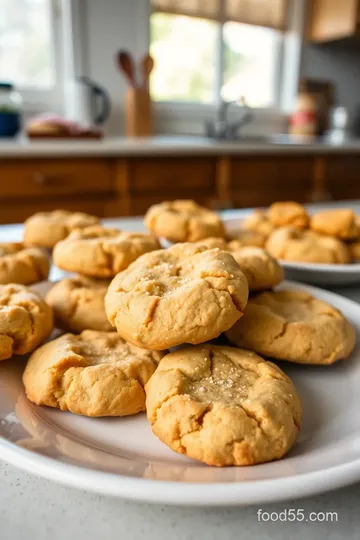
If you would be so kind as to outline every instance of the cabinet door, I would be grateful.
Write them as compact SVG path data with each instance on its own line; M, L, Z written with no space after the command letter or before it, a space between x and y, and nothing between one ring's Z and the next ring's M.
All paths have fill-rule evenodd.
M300 156L272 155L243 158L236 158L232 160L231 169L230 196L234 207L247 207L266 206L277 200L295 200L299 202L307 202L311 200L313 163L313 158L308 156Z
M352 155L334 155L327 158L325 174L325 183L327 191L332 199L336 200L347 199L360 199L360 156Z

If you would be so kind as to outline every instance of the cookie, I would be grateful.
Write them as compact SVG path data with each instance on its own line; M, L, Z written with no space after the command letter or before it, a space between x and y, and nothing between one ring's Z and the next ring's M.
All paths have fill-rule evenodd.
M310 230L303 230L292 227L284 227L276 230L269 237L265 245L266 250L275 258L290 261L313 263L334 264L345 264L351 262L351 256L348 248L343 242L338 239L328 236L321 235Z
M267 236L255 230L241 229L231 234L230 241L237 243L238 248L249 246L264 247Z
M194 245L200 246L204 246L208 249L212 249L217 248L223 250L227 250L228 243L225 239L225 238L214 237L210 237L202 240L200 240L194 243Z
M71 212L64 210L56 210L51 212L40 212L33 215L24 222L24 243L29 246L37 246L51 249L58 242L66 238L70 232L78 228L88 227L97 224L100 218L81 212Z
M355 342L355 330L339 311L325 302L316 298L305 292L293 290L279 291L262 293L250 299L247 306L242 320L235 324L226 334L229 340L240 347L244 347L266 356L286 361L304 364L322 364L327 365L348 357L354 348Z
M203 246L187 243L177 244L166 250L155 251L142 256L127 269L116 276L110 285L105 300L106 312L109 320L123 338L139 346L157 350L161 350L184 343L198 344L216 337L226 329L230 328L242 315L248 296L248 286L246 278L230 253L215 249L208 250Z
M195 242L202 239L210 237L225 237L225 232L223 224L219 216L215 213L199 205L195 201L189 200L176 200L174 201L166 201L162 203L151 206L147 212L144 219L146 227L157 236L163 237L172 242Z
M360 241L355 241L357 242L352 242L348 244L348 247L350 251L352 259L359 262L360 258Z
M87 330L78 335L66 334L44 345L34 352L29 359L23 375L23 380L28 399L38 405L45 405L78 414L92 417L133 415L145 409L145 397L144 386L155 370L163 354L137 348L126 342L115 332L99 332Z
M53 308L55 319L55 323L57 327L69 332L79 333L86 329L102 331L110 331L114 329L106 317L104 303L105 295L108 289L109 281L105 280L94 280L81 275L76 277L62 280L55 284L46 296L46 302Z
M257 232L261 234L267 238L273 231L275 227L270 220L267 212L262 210L256 210L244 219L242 223L242 229Z
M26 248L23 243L0 243L0 284L16 283L28 285L48 279L50 264L49 258L46 252L38 248Z
M40 296L23 285L17 284L9 284L7 285L0 285L0 360L4 360L11 357L15 354L20 355L26 354L32 351L43 341L49 336L53 328L53 314L51 309Z
M308 227L309 221L309 217L307 212L305 208L301 205L293 201L288 201L286 202L277 202L272 204L269 208L268 215L270 220L275 227L291 226L300 228L304 229Z
M228 247L237 263L239 264L240 268L247 278L249 289L250 292L265 290L273 287L279 284L284 278L284 271L280 265L268 252L261 248L257 247L245 247L238 249L236 241L229 243Z
M173 450L213 466L250 465L279 459L285 455L295 442L301 423L301 404L294 385L280 368L249 351L224 346L202 345L179 350L166 355L161 361L155 373L146 386L146 402L147 416L155 435Z
M310 226L313 231L323 234L336 237L340 239L349 240L358 238L360 235L360 229L357 217L353 211L349 209L332 209L319 212L313 215L310 222Z
M90 277L107 278L113 277L119 272L125 269L142 254L159 249L160 245L157 239L152 235L140 233L122 232L117 229L103 227L99 225L74 231L64 240L58 243L54 249L53 256L55 264L60 268L67 271L79 273Z

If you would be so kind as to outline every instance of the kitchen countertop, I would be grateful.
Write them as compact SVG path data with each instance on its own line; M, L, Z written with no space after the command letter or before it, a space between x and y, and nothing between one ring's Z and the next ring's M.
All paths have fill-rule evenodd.
M62 158L87 156L96 157L146 156L187 155L191 156L198 155L213 155L217 156L226 155L286 153L296 153L305 154L314 153L318 154L335 153L360 153L360 141L353 140L338 144L327 142L318 142L298 143L292 142L285 136L280 136L271 142L257 142L255 138L244 141L214 141L204 137L188 136L155 136L148 138L106 138L102 140L62 140L34 141L30 142L24 139L19 139L18 141L4 140L0 142L0 158L26 158L55 157Z
M279 513L286 509L303 509L305 516L312 512L338 512L338 522L307 522L297 523L280 521L258 522L257 513L258 507L238 508L189 508L169 507L134 503L61 486L11 466L0 460L0 540L27 540L31 538L38 540L66 540L74 538L93 540L104 538L111 540L116 538L158 540L166 539L177 540L218 540L258 538L262 540L315 539L338 540L359 538L360 514L358 510L360 494L360 484L318 496L262 506L262 511ZM143 226L140 217L120 220L105 220L107 225L120 226L124 230L141 230ZM22 225L0 226L0 239L16 240L22 237ZM360 286L332 289L360 303ZM360 202L337 204L343 206L351 206L360 214Z

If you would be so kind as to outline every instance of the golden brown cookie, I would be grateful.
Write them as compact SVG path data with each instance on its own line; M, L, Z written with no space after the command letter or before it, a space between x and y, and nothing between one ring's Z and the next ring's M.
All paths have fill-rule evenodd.
M332 209L318 212L312 216L310 224L311 229L316 232L346 240L357 239L360 235L360 228L357 219L357 217L353 211L349 209Z
M225 232L223 224L219 216L215 213L199 205L195 201L189 200L176 200L174 201L166 201L162 203L151 206L147 212L144 219L146 227L157 236L163 237L172 242L195 242L202 239L210 237L225 237Z
M99 332L87 330L78 335L66 334L44 345L32 354L24 371L23 380L28 399L38 405L45 405L74 413L91 417L132 415L145 410L145 398L144 385L155 371L157 364L162 357L161 353L140 349L126 342L115 332Z
M65 279L56 283L48 293L46 297L46 302L53 308L56 326L64 330L79 333L86 329L102 331L112 331L113 328L106 316L104 302L105 297L109 284L109 280L96 280L88 278L84 276L78 276L74 278Z
M28 285L42 281L48 278L50 263L48 255L44 250L37 248L26 248L23 243L0 243L0 284L16 283Z
M282 458L294 443L301 425L301 405L294 385L280 368L249 351L224 346L203 345L181 349L165 356L154 374L146 386L146 405L148 419L156 436L173 450L213 466L250 465Z
M53 328L53 314L51 309L40 296L23 285L15 284L9 284L7 285L0 285L0 360L4 360L11 357L16 354L20 355L28 353L32 351L43 341L49 336Z
M302 291L290 290L266 292L249 299L243 318L227 332L228 339L233 343L269 357L304 364L330 364L349 356L355 346L355 333L354 329L341 313L330 305Z
M307 228L309 223L309 218L308 214L306 210L303 206L296 202L292 201L287 201L285 202L277 202L272 204L269 208L268 215L270 220L275 227L291 226L303 229Z
M231 234L229 240L235 244L235 241L238 248L249 246L264 247L267 236L255 230L241 229Z
M156 251L142 256L127 269L116 276L110 285L105 300L106 313L109 319L123 338L137 345L155 350L161 350L184 343L198 344L216 337L226 329L230 328L241 316L247 301L248 287L246 278L230 253L215 249L206 250L207 247L188 244L177 244L166 250Z
M356 241L348 244L348 247L350 250L351 255L354 261L359 261L360 259L360 241Z
M24 224L24 243L29 246L36 246L48 248L53 248L56 243L66 238L70 232L78 228L83 228L95 225L99 222L99 218L82 212L71 212L64 210L56 210L51 212L40 212L35 214L26 220Z
M242 223L242 229L257 232L261 234L266 238L274 231L274 226L270 220L267 212L262 210L256 210L244 219Z
M321 235L310 230L303 230L292 227L283 227L274 231L268 239L265 246L266 250L274 257L278 259L290 261L313 263L334 264L345 264L351 262L351 258L348 246L338 239L328 236Z
M261 248L257 247L245 247L238 249L237 246L236 241L229 243L228 248L231 252L234 258L247 278L250 292L259 291L271 288L279 284L284 278L284 271L280 265L268 252Z
M103 227L99 225L73 231L67 238L56 245L53 254L54 262L61 269L93 277L104 278L113 277L119 272L125 269L142 254L159 249L160 245L157 239L152 235L140 233L122 232L117 229Z
M208 249L212 249L217 248L223 250L227 250L227 246L228 244L225 238L211 237L200 240L194 243L194 245L200 246L204 246Z

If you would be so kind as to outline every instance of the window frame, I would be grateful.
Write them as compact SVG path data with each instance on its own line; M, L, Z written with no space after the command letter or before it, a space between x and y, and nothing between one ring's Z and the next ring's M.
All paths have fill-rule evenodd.
M305 30L305 20L307 4L306 0L289 0L288 17L288 29L283 35L279 49L280 60L275 78L276 90L276 99L273 107L265 108L252 108L253 116L252 122L243 128L244 133L251 135L256 134L279 132L286 130L287 114L294 106L299 85ZM156 114L156 126L162 133L199 134L204 134L204 121L213 119L221 102L221 96L220 92L223 75L215 81L217 87L216 100L210 104L205 104L197 102L159 101L154 102L154 107ZM139 11L139 17L144 18L145 12L147 19L147 28L145 34L147 38L147 44L143 40L142 46L150 47L150 17L153 12L149 0L141 0L142 7ZM219 48L217 62L217 70L222 67L219 62L223 63L223 40L217 39ZM220 23L219 28L222 34L224 23Z

